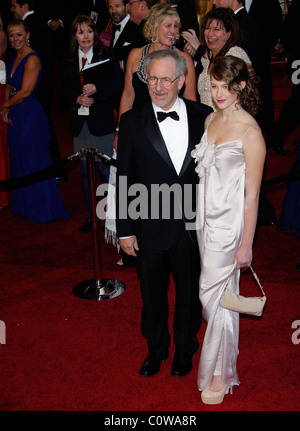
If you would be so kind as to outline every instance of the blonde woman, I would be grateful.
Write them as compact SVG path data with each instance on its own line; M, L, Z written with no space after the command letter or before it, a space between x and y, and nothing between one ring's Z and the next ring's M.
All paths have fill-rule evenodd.
M180 21L179 16L175 9L168 5L158 3L152 7L146 18L146 22L143 29L144 37L149 43L141 48L136 48L131 51L129 55L126 69L124 90L121 99L119 111L119 116L133 107L143 103L149 98L145 73L144 72L144 59L147 54L157 50L178 49L174 46L179 37ZM185 87L182 95L187 99L196 101L196 79L193 61L189 55L181 51L177 50L187 61L187 71L185 77Z
M11 162L11 177L15 179L48 167L52 165L49 150L50 135L48 118L36 97L36 92L42 75L42 64L39 56L29 45L30 32L25 20L12 20L7 29L8 39L15 51L7 67L6 84L3 102L0 107L0 113L4 122L9 123L9 129L7 139ZM12 213L24 217L30 222L49 223L58 219L68 220L70 217L59 194L58 186L54 177L51 177L39 182L12 190Z

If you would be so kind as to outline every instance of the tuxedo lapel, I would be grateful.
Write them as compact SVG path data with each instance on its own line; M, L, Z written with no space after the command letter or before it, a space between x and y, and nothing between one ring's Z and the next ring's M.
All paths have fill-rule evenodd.
M113 36L111 42L111 47L117 50L121 48L122 48L123 44L125 40L126 34L126 29L128 22L125 27L124 27L117 40L114 46L113 45L113 41L115 32L114 34L113 32Z
M113 49L117 51L121 51L125 42L127 42L128 46L128 47L132 48L133 46L132 41L133 43L133 30L132 28L133 22L129 20L124 27L117 40L114 46L113 45L113 39L112 37L111 43L111 47L113 47Z
M151 102L148 102L143 108L139 119L142 125L147 138L151 144L154 148L160 155L168 165L168 166L176 172L174 166L170 157L155 117Z
M148 102L143 108L140 115L140 121L143 126L143 128L148 139L154 148L160 155L172 170L176 171L169 154L155 117L151 102ZM186 105L188 122L189 137L188 142L188 146L186 154L179 176L182 176L191 163L194 163L194 160L191 156L191 152L199 142L202 135L203 131L199 133L199 117L192 108L187 100L184 101Z

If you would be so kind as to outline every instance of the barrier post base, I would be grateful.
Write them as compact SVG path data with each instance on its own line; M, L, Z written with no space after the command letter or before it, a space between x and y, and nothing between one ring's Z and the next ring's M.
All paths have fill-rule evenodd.
M113 279L105 279L97 280L93 279L84 281L76 285L73 289L73 294L79 298L82 299L100 301L102 300L115 298L123 293L125 289L125 285L121 282L117 280Z

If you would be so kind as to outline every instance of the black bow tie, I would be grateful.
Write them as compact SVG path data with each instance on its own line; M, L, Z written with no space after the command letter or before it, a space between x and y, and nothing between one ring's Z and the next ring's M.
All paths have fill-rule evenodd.
M113 24L112 27L114 32L118 31L116 30L120 31L121 27L121 25L119 24L115 25L117 24Z
M179 117L176 111L166 112L160 111L158 112L157 113L157 118L160 123L168 117L170 117L174 120L179 121Z

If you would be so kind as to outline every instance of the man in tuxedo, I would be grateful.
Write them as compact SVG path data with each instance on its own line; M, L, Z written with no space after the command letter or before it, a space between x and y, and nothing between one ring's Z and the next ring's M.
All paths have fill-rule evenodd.
M292 92L288 99L285 103L276 121L274 126L267 137L266 142L268 147L273 147L276 152L282 155L289 156L294 155L294 152L286 150L284 147L285 140L295 129L299 125L300 121L299 103L300 97L300 71L299 67L300 53L300 31L299 27L300 17L300 0L294 0L289 4L288 13L284 19L281 37L282 44L288 59L286 72L290 76L292 84Z
M249 15L246 10L244 6L244 0L213 0L213 5L218 8L218 7L229 8L234 12L239 24L242 33L243 39L242 47L246 52L251 60L253 67L256 67L256 62L257 42L258 42L257 38L256 27L255 23Z
M159 2L159 0L130 0L128 4L129 8L130 18L134 23L138 25L140 30L140 34L142 35L142 32L145 21L146 16L153 5Z
M74 12L73 5L71 0L53 0L49 1L43 2L38 2L38 6L41 14L47 26L50 39L53 59L57 57L61 60L61 57L67 48L70 33L70 29L74 16Z
M119 127L117 166L117 232L121 249L131 256L136 256L136 266L143 302L141 330L148 343L148 355L139 371L141 376L152 376L158 373L161 363L169 357L170 336L168 328L168 295L169 279L172 274L176 287L176 294L173 329L173 338L176 348L171 371L172 376L184 376L192 370L192 357L199 347L196 336L201 324L201 306L199 300L199 254L195 232L190 226L191 217L184 214L184 208L195 209L196 187L199 182L191 152L200 140L204 130L204 120L213 109L202 104L179 98L178 94L185 81L186 60L177 51L163 50L153 52L145 58L145 68L149 92L151 100L142 107L128 111L121 116ZM135 188L140 189L138 209L139 213L134 212L135 200L132 192ZM152 191L158 187L166 190L157 195ZM166 113L170 115L163 119Z
M257 60L255 66L258 75L261 81L260 86L262 105L262 109L259 121L260 125L266 133L269 133L274 124L274 105L272 79L271 62L271 52L277 43L281 35L282 23L282 10L278 0L246 0L245 6L249 15L255 23L258 41L257 44Z
M128 10L128 6L129 0L107 0L107 6L113 25L113 33L110 46L114 51L124 70L125 70L127 58L132 48L144 46L145 42L141 35L140 36L139 28L137 24L130 20L130 16Z

